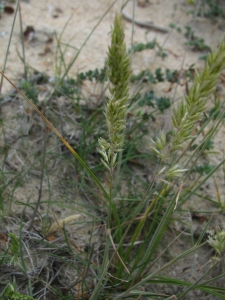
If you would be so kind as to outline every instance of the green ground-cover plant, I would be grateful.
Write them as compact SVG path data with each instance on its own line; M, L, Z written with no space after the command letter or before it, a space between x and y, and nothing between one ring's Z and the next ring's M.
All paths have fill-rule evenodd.
M204 39L196 36L194 33L193 29L189 26L186 26L186 32L184 34L188 41L186 44L186 45L190 46L193 51L205 51L203 50L211 51L210 47L207 45L205 43Z
M218 17L225 18L225 14L224 7L221 6L218 0L204 0L201 6L199 11L199 15L202 15L209 18L213 18Z
M168 55L166 51L165 52L159 43L158 43L156 39L153 39L153 40L144 44L145 43L140 43L134 44L132 48L128 50L128 54L138 52L140 52L144 50L151 49L155 49L156 47L156 54L161 57L164 58L166 58Z
M23 204L25 208L31 207L42 220L42 232L31 230L31 224L28 231L22 228L25 221L21 214L20 235L18 239L11 235L11 245L3 256L1 261L4 266L4 255L14 260L30 286L30 296L35 296L37 285L42 284L43 289L47 286L57 299L72 299L75 294L78 299L118 299L144 297L151 297L151 299L168 299L169 295L160 293L160 284L181 286L175 297L180 300L191 290L196 289L223 299L225 290L213 286L213 280L203 279L223 260L224 242L224 232L210 235L209 243L218 253L212 264L195 282L173 278L172 275L162 276L164 270L168 269L185 257L192 254L208 242L201 243L208 225L193 247L187 249L181 254L162 264L158 262L169 248L170 244L160 254L159 249L172 218L174 212L193 195L197 193L198 189L220 166L199 170L195 163L210 146L211 140L224 117L224 113L218 114L218 110L222 110L222 106L218 106L214 112L202 123L208 99L217 85L220 73L225 67L225 43L223 38L217 50L209 54L204 71L196 72L193 84L185 98L174 107L172 116L173 128L169 137L161 130L157 137L152 137L152 153L148 156L140 155L135 147L145 134L138 131L146 125L142 116L134 115L134 127L127 126L133 112L131 108L135 101L140 102L140 99L130 101L129 86L131 70L130 65L130 58L126 50L122 17L116 13L111 33L112 37L105 70L109 80L110 98L104 98L101 106L88 109L80 105L79 87L81 80L97 78L97 72L87 72L76 82L67 77L68 69L57 72L56 85L51 97L64 95L70 97L73 104L66 116L64 114L61 124L69 124L69 115L73 109L81 115L73 125L79 123L82 133L74 147L68 136L67 142L44 116L45 106L41 113L34 104L27 99L30 104L42 117L46 123L58 136L66 147L76 157L77 163L66 153L68 163L77 170L79 181L78 185L87 198L94 195L98 202L95 206L98 216L92 216L99 221L90 221L93 232L97 222L102 229L103 240L99 256L96 263L94 256L96 255L92 239L92 232L86 252L73 252L74 243L66 231L66 221L62 228L64 244L51 243L45 236L51 226L47 224L50 215L42 216L31 203ZM133 174L129 169L128 162L139 157L154 159L154 170L150 184L143 184L140 190L136 185L133 193L123 191L124 174ZM26 255L30 249L23 241L23 235L30 233L30 240L35 246L41 245L37 255L47 255L53 272L51 280L42 274L49 272L46 266L43 273L33 272L29 278L27 257L32 261L31 255ZM156 105L159 112L170 106L169 100L162 99L150 92L141 105ZM62 288L59 287L60 279L57 275L60 269L69 269L69 265L78 278ZM194 171L205 173L206 177L199 177L189 189L183 189L189 174ZM22 297L10 283L5 289L10 297ZM211 126L198 146L192 147L207 125ZM163 80L163 75L160 69L154 74L159 82ZM64 197L62 203L58 203L59 207L72 206ZM37 277L37 273L50 281L43 284L43 280ZM48 108L52 101L49 95L49 99L45 104ZM47 164L43 154L42 169ZM173 75L167 71L168 78L173 81ZM45 247L52 250L51 254L44 251ZM94 273L95 283L89 284ZM152 292L155 286L159 286L158 292ZM47 156L48 162L56 153ZM31 289L31 281L35 282L34 290ZM49 200L42 200L41 205L45 204ZM60 48L61 58L64 52ZM67 185L74 183L71 179ZM147 285L147 290L141 289ZM188 149L192 151L190 157ZM129 190L133 185L128 185Z
M201 16L212 19L220 18L224 19L225 17L225 9L223 4L222 1L218 0L203 0L200 5L197 12L197 15L203 17ZM190 0L186 1L192 6L192 5L196 5L197 1L192 0L188 1ZM191 9L191 10L187 12L190 13L194 15L196 12L196 11ZM174 24L172 28L176 27L174 26Z
M7 287L6 287L1 295L2 299L5 300L33 300L35 299L29 296L24 295L16 291L14 286L12 284L8 284Z

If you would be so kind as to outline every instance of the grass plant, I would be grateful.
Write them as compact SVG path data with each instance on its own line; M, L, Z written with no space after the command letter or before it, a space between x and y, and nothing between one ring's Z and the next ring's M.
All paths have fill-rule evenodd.
M172 128L169 133L161 130L153 136L149 131L156 116L161 114L171 106L170 99L156 96L153 90L132 96L129 89L135 77L132 73L130 56L133 52L148 49L149 45L134 51L127 51L122 16L116 13L111 31L111 40L105 65L101 71L92 70L78 74L76 79L69 77L69 71L87 41L110 7L97 24L67 66L63 57L70 45L61 43L62 34L57 38L57 53L56 79L42 106L38 106L37 90L27 78L20 86L22 91L0 70L1 75L14 87L21 102L25 99L30 106L23 106L23 111L18 113L20 124L16 129L7 119L3 119L1 124L4 135L4 145L2 149L1 190L1 222L9 227L14 224L14 233L1 233L0 267L3 275L0 284L0 291L2 299L145 299L187 299L192 291L199 291L203 297L209 295L225 300L225 288L215 284L225 277L223 269L216 277L211 273L223 264L225 247L224 229L207 232L211 219L206 223L197 239L185 236L185 230L175 234L168 241L168 237L174 229L174 215L178 214L178 222L182 223L181 216L185 206L194 197L202 197L202 201L211 201L221 212L225 209L217 192L218 202L201 194L200 189L224 163L225 159L217 165L206 164L198 165L202 158L212 155L213 139L224 120L224 102L217 100L213 109L209 111L207 105L218 84L221 72L225 69L225 38L221 39L218 47L209 54L203 69L195 72L192 84L182 100L172 106ZM188 259L208 247L214 249L214 256L206 261L198 277L194 281L172 276L175 266L182 260ZM95 105L81 104L82 84L84 80L96 81L109 90L109 96L101 95ZM138 79L145 75L148 82L155 83L163 82L166 78L172 84L179 83L179 73L167 69L164 75L160 67L153 74L141 73ZM31 191L24 202L15 200L17 191L32 181L32 176L39 176L39 191ZM194 243L176 255L170 254L170 250L181 238ZM141 175L134 176L134 171L146 169L149 163L152 169L150 183ZM70 226L71 224L84 235L84 242L79 241ZM151 144L148 152L140 151L140 147L147 137ZM147 117L135 107L151 106L152 110ZM19 164L12 165L8 158L13 151ZM30 119L35 119L36 112L46 123L35 122L30 124ZM65 96L65 102L61 107L56 100ZM190 175L200 173L190 184ZM66 210L71 212L70 216L61 213ZM65 128L69 128L68 135L64 136ZM162 292L162 286L168 287L166 292ZM49 170L53 170L58 176L53 176ZM168 289L176 286L175 293ZM15 206L20 211L16 215ZM51 134L51 129L58 138ZM29 135L34 139L29 142Z

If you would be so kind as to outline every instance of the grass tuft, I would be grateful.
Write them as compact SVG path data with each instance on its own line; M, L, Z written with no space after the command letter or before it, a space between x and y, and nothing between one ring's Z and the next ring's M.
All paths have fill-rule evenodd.
M158 47L165 60L169 52L164 53L160 44L156 41L135 44L132 51L126 49L125 30L121 14L116 12L111 32L111 40L105 65L100 69L88 70L71 79L69 72L82 49L100 22L115 2L111 5L67 65L64 54L71 45L62 43L62 34L57 38L56 63L56 77L49 78L42 74L41 87L29 77L19 83L20 90L1 70L2 75L15 89L12 96L6 99L2 98L0 103L3 112L1 122L3 137L1 141L1 172L0 205L2 227L9 229L0 233L0 294L3 299L138 299L142 298L161 299L186 299L195 290L203 297L213 296L224 300L225 290L220 284L224 277L223 265L225 243L224 230L208 231L217 213L225 210L215 175L216 170L225 165L223 160L216 164L210 160L217 150L213 139L224 122L224 103L217 95L217 88L225 63L225 38L207 57L205 67L197 72L192 66L186 70L174 70L158 67L152 72L148 68L136 75L132 74L131 56ZM187 93L175 103L168 97L159 95L152 86L167 83L170 91L174 85L181 87L184 80ZM158 121L172 107L172 127L167 133L157 127ZM180 261L189 266L182 273L190 269L190 261L195 261L194 269L201 265L196 276L181 276L178 272ZM205 214L196 212L195 199L212 204L213 211L207 210ZM207 195L202 188L209 182L215 186L215 195ZM192 227L196 219L202 222L200 233L196 233ZM141 89L132 96L130 90L134 88L137 80ZM100 93L86 93L89 85L96 91L101 86ZM209 99L214 94L214 108L209 107ZM8 114L10 106L17 112L16 116ZM211 247L214 256L204 257ZM46 124L37 119L35 113L39 114ZM25 191L24 199L21 198L21 190ZM30 106L23 105L24 98Z

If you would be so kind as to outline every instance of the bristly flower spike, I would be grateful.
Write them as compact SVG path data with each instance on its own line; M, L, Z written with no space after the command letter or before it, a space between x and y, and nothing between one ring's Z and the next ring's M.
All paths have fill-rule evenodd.
M105 108L105 112L106 122L109 134L109 142L102 138L99 139L99 152L102 156L102 162L108 169L112 171L116 164L117 153L122 150L123 138L123 132L125 128L129 95L129 78L131 73L130 64L130 59L126 51L126 46L124 40L124 27L122 21L122 17L120 14L116 14L112 30L111 44L108 50L108 57L107 61L108 69L108 76L110 83L109 90L111 95Z

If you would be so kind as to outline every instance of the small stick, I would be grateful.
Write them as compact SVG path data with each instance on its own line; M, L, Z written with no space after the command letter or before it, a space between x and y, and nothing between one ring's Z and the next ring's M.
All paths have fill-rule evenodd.
M167 28L156 25L152 22L143 22L139 20L131 18L133 17L128 14L128 13L123 10L122 9L122 14L125 19L131 22L133 22L138 25L142 27L145 27L149 29L159 31L163 33L167 33L169 32L169 28L168 30Z

